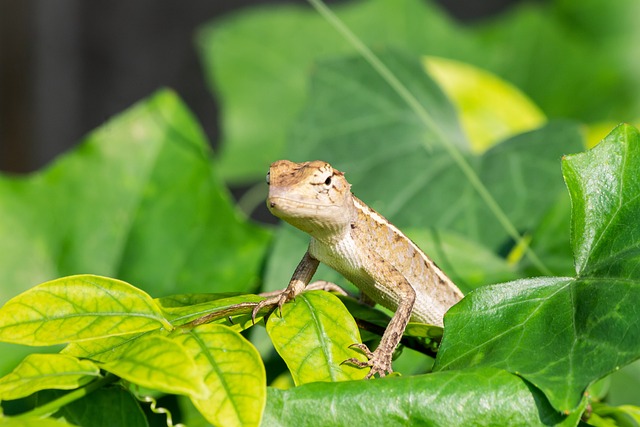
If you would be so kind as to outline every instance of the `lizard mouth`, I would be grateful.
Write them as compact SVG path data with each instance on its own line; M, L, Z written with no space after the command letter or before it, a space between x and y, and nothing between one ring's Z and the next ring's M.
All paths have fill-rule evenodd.
M302 218L317 215L319 211L320 211L331 207L324 204L312 202L304 200L300 200L287 197L277 196L270 196L267 200L267 206L271 213L278 217L282 218L286 217L291 218Z
M316 203L307 201L303 201L296 199L286 197L278 196L271 196L273 197L268 197L267 201L269 206L275 208L278 206L302 206L300 207L309 206L326 207L326 205L321 203Z

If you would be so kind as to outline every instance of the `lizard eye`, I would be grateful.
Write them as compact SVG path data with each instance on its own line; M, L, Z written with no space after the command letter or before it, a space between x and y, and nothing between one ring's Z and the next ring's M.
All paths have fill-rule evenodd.
M266 182L269 186L270 184L270 170L266 175Z
M330 176L325 180L324 184L328 186L331 185L331 176Z

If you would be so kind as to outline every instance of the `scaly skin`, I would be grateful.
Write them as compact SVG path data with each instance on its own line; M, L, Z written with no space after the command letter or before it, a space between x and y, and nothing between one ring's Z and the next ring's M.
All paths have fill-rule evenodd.
M353 283L369 298L395 312L376 350L372 352L363 344L353 344L367 354L368 362L351 359L345 362L372 367L366 378L392 372L391 363L392 355L410 319L420 322L442 326L444 313L464 296L455 285L411 240L379 214L351 194L350 187L343 174L322 161L299 163L282 160L272 163L267 179L269 185L268 208L273 214L310 235L311 239L308 249L295 271L288 287L279 294L263 301L253 310L254 316L263 306L281 306L306 289L320 261L333 268Z

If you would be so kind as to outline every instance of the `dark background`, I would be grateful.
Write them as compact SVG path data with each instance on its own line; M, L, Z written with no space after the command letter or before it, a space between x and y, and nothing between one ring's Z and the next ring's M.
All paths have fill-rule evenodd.
M192 0L184 2L168 0L0 0L0 172L24 173L36 170L75 144L88 132L119 112L163 86L173 87L197 116L213 144L218 140L219 130L217 125L218 107L205 82L194 42L194 32L201 24L239 9L259 4L276 3L268 0ZM470 22L496 14L518 0L439 0L440 4L461 21ZM294 3L305 5L304 0Z

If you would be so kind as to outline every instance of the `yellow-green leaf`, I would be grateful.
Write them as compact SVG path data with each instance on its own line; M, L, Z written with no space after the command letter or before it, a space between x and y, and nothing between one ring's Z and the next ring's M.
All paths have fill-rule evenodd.
M0 426L5 427L74 427L77 425L69 423L64 420L60 420L52 418L43 419L39 417L27 418L14 418L10 417L2 418L0 416Z
M258 426L266 403L266 373L259 354L254 346L233 329L217 324L204 324L174 338L184 346L193 358L200 375L211 393L209 397L204 399L192 398L192 402L209 422L217 426Z
M544 114L530 99L514 86L489 72L468 64L453 60L430 56L424 59L424 65L429 73L444 91L458 110L463 128L471 144L471 148L478 153L483 152L498 142L523 132L535 129L543 125L546 121Z
M124 354L140 339L147 336L166 336L167 332L163 330L144 332L110 337L99 339L71 343L61 350L61 353L81 358L85 358L104 363L109 361L116 360Z
M49 345L100 338L171 327L149 295L142 291L122 281L93 275L80 275L66 277L41 284L17 296L6 303L0 310L0 341L30 345Z
M168 393L185 395L193 398L204 399L209 397L209 391L194 360L185 347L174 340L157 335L150 335L137 340L118 358L103 364L102 368L132 383L148 388Z
M267 321L267 331L277 351L287 364L296 385L319 381L337 381L363 379L368 370L341 363L354 357L364 361L364 355L348 346L361 342L360 334L353 318L343 304L336 296L324 291L310 291L298 295L295 300L283 306L281 317L277 312L272 314Z
M28 396L40 390L51 389L71 390L86 384L99 375L99 368L92 362L88 360L80 360L74 357L60 354L31 354L24 359L11 373L0 379L0 400L12 400Z

